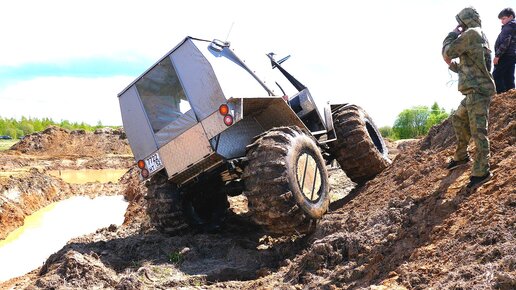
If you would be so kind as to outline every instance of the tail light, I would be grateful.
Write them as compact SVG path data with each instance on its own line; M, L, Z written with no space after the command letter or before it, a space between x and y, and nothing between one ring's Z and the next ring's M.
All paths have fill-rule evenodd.
M224 116L223 121L226 126L231 126L233 123L233 116L229 114L230 110L229 111L229 107L227 104L223 104L219 106L219 113Z
M233 118L232 116L228 114L228 116L227 114L224 118L224 122L226 126L231 126L233 123Z
M145 164L144 160L139 160L137 163L138 168L141 170L140 173L141 174L143 178L147 178L149 176L149 172L146 168L146 164Z
M228 114L229 112L229 108L227 104L223 104L221 105L220 105L219 109L219 113L224 116Z

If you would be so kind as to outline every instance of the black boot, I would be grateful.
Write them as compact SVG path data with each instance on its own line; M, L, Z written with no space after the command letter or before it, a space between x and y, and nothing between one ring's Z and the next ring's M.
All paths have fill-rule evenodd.
M467 158L459 161L456 161L452 159L448 164L446 168L446 169L451 170L463 165L467 164L470 160L471 159Z
M477 188L484 183L491 179L492 175L489 171L486 175L482 176L472 176L470 177L470 181L466 188L467 188L468 191L471 191Z

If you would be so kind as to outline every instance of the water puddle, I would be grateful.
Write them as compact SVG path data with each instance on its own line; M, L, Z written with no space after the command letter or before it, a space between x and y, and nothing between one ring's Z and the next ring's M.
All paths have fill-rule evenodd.
M23 275L41 266L51 254L58 251L72 238L91 233L102 227L106 227L112 224L121 225L124 219L124 215L128 204L121 196L104 196L93 199L86 197L78 196L60 202L54 203L42 209L27 217L23 226L10 233L5 240L0 240L0 282Z
M64 181L68 183L79 184L84 184L90 182L98 182L103 183L112 182L116 183L120 177L127 172L127 169L82 169L80 170L52 170L48 171L49 174L60 178Z
M26 168L22 168L18 169L14 169L10 171L1 171L0 174L0 178L8 178L11 176L13 176L20 175L20 174L28 172L28 169Z

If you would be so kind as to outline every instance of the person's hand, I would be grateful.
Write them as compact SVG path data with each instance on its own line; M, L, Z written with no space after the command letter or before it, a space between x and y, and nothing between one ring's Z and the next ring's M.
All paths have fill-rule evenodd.
M460 25L457 25L453 31L455 33L456 33L460 35L461 34L463 29L462 28Z
M499 57L495 57L493 60L493 64L496 65L498 65L499 59Z

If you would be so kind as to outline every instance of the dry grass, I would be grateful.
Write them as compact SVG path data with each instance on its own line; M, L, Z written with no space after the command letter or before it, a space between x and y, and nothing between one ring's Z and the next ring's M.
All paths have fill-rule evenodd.
M0 151L3 151L8 149L13 145L19 141L20 140L16 140L12 139L14 140L0 140Z

